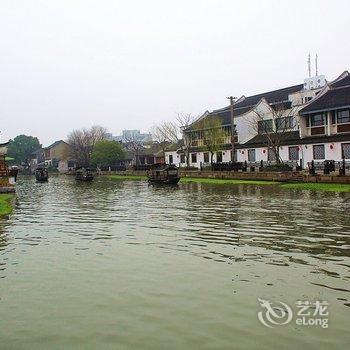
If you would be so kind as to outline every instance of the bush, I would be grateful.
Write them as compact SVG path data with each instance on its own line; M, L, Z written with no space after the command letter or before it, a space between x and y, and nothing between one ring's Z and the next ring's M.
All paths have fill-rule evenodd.
M264 167L263 171L277 172L286 171L291 171L294 169L290 165L283 163L268 165L265 167Z

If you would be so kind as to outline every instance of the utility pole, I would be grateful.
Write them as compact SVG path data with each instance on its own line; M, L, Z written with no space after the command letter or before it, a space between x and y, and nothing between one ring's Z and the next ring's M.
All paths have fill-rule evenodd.
M234 104L237 98L232 96L226 98L230 100L230 105L231 123L231 158L232 164L235 160L234 156L235 154L235 135L234 116Z

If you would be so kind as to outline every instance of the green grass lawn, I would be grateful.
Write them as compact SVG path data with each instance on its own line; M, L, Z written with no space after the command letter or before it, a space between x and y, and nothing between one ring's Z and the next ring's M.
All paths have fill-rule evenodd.
M216 184L225 185L229 184L233 185L244 184L267 185L276 184L279 182L265 181L244 180L226 179L201 178L199 178L182 177L180 181L180 183L194 183L192 182L199 183ZM112 180L147 180L147 176L137 175L108 175L108 178Z
M12 207L11 202L14 197L14 195L12 194L0 194L0 216L7 215L9 215L12 211L13 208Z
M139 175L108 175L107 177L112 180L147 180L147 176Z
M350 192L350 184L345 184L325 183L286 183L281 185L282 188L289 189L310 190L318 191L335 192Z
M191 182L198 183L213 184L226 185L230 185L228 184L235 185L243 184L260 185L266 185L279 184L279 182L268 181L254 180L250 180L230 179L226 179L204 178L198 178L185 177L181 178L180 183L193 183Z

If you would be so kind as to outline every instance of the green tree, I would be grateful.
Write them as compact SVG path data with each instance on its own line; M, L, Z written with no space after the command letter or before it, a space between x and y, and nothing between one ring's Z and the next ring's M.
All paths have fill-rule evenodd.
M115 165L119 161L125 159L125 152L119 142L115 141L103 140L99 140L95 145L92 152L91 161L93 165L98 166L106 166Z
M222 126L222 119L218 116L210 116L205 118L199 122L197 127L201 135L203 142L203 144L210 154L210 160L213 164L213 157L215 153L219 151L222 146L225 142L225 138L228 136L224 130Z
M14 158L14 161L19 164L22 164L27 166L29 165L32 153L42 147L37 137L30 136L24 135L20 135L15 137L13 141L11 141L8 147L8 151L7 153L8 157Z

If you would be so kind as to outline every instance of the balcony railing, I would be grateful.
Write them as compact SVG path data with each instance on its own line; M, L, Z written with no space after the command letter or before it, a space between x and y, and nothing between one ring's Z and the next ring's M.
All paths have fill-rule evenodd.
M350 132L350 123L345 123L347 124L338 124L337 127L337 132L339 133Z
M326 131L326 130L325 126L316 126L314 127L308 127L308 133L310 136L321 135L325 135Z

